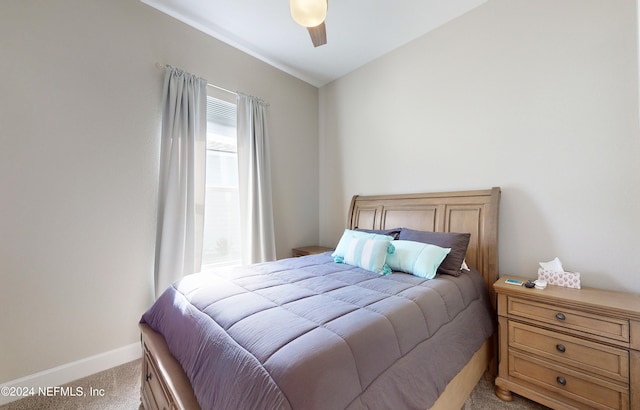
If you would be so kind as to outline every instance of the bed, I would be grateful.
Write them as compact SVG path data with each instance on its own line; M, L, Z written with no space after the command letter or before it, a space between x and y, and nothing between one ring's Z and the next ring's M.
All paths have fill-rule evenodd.
M143 356L141 399L145 409L164 408L190 409L207 408L323 409L398 408L442 409L460 408L479 379L494 359L494 298L487 290L498 277L498 256L497 252L499 187L487 190L399 195L353 196L346 228L381 230L398 227L423 232L461 232L471 234L464 259L471 270L456 276L439 274L430 280L399 272L381 276L350 264L336 263L330 253L288 259L215 273L207 272L190 275L169 288L144 315L141 321Z

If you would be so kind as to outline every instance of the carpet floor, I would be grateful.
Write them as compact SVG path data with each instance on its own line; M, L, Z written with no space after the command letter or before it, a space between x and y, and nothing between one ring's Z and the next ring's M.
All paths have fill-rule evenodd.
M137 360L64 385L74 391L80 387L83 394L78 396L63 396L59 394L53 394L49 396L35 396L26 398L1 406L0 410L30 410L34 409L51 410L134 410L143 409L140 405L140 398L141 361ZM462 410L543 410L547 408L524 398L514 395L513 402L503 402L495 396L494 391L493 380L489 374L485 374L481 379L467 400Z

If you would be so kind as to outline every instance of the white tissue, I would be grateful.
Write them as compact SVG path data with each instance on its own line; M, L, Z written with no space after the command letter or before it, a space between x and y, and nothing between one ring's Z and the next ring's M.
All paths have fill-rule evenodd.
M551 261L547 262L540 262L539 264L542 269L548 271L553 272L564 273L564 270L561 262L557 256L556 258Z

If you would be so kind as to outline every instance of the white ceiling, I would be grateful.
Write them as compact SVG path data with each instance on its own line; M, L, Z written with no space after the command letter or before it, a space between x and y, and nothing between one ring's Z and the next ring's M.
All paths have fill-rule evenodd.
M314 49L306 29L298 25L290 18L288 0L140 0L145 3L169 15L315 86L319 87L436 28L486 2L488 0L330 0L326 21L327 44Z

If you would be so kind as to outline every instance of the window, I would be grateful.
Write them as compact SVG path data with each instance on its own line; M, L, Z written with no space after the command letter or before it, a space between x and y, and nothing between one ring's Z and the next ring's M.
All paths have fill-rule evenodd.
M207 96L207 140L206 163L206 185L203 248L202 266L213 267L239 264L241 260L240 247L240 235L238 185L237 142L236 129L236 104Z

